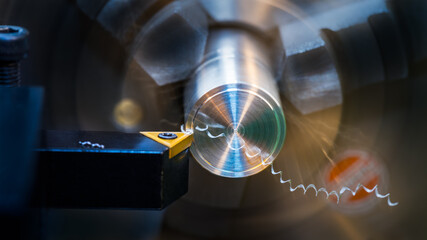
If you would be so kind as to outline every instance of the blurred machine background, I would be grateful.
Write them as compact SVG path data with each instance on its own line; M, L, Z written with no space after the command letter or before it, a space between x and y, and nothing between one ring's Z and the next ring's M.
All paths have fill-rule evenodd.
M276 103L273 113L286 119L286 141L280 134L282 130L262 128L260 144L268 151L275 153L274 169L283 171L283 179L292 179L292 186L313 184L331 191L345 184L355 186L359 183L378 187L382 194L390 193L391 202L399 202L398 206L390 207L385 199L377 199L372 193L343 197L339 204L311 190L290 192L289 185L280 183L278 175L273 175L269 168L248 172L227 174L227 164L222 171L207 170L198 164L200 156L189 157L188 193L163 210L105 208L102 200L90 209L44 207L27 210L18 230L24 239L314 239L427 239L426 207L427 197L426 164L427 105L427 1L421 0L94 0L0 0L0 24L21 26L29 30L29 56L21 63L22 85L43 86L44 100L41 128L46 130L136 132L149 130L180 131L183 124L191 126L192 109L199 99L210 98L211 90L221 85L225 69L232 69L238 82L250 81L256 88L268 91L265 102L253 100L249 113L255 116L263 115L255 108L265 103ZM221 98L201 110L197 121L215 123L213 105L225 103L242 107L251 98L251 94L237 96L242 102ZM194 137L201 138L199 148L211 152L210 160L221 154L221 146L195 132ZM275 137L283 148L277 152L269 141ZM231 133L242 133L238 126L231 126ZM232 62L227 54L242 56ZM343 176L344 169L351 169L351 174ZM234 50L230 52L219 47L224 45ZM267 124L262 119L258 119L257 125ZM2 222L10 222L10 218L1 217ZM130 182L125 188L139 186ZM234 154L227 159L239 159Z

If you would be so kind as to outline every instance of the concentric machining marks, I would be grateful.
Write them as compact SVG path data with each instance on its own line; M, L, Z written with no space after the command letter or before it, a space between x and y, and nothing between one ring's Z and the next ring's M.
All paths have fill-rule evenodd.
M248 158L252 158L258 157L262 158L260 159L264 165L268 165L261 159L263 158L261 152L261 150L257 147L253 147L249 149L249 148L246 144L246 142L242 139L239 140L243 142L240 147L236 148L232 146L232 142L230 141L228 141L228 145L230 149L235 150L239 150L243 148L245 149L245 154ZM224 137L226 137L225 133L221 133L215 136L208 130L209 128L210 127L206 125L206 127L202 128L198 126L195 127L195 130L202 132L206 132L207 136L213 139ZM183 124L181 127L181 131L186 132L184 131L183 130ZM248 152L255 152L255 154L251 154ZM268 157L267 155L266 159Z
M206 133L209 137L213 139L223 137L225 137L225 135L226 134L222 133L216 136L211 134L208 130L209 127L207 125L205 128L201 128L198 126L197 125L195 129L198 131L202 132L206 132Z
M283 180L283 171L274 171L274 163L271 163L271 173L274 175L280 175L279 179L281 184L289 183L289 188L290 192L294 192L298 189L302 189L305 195L309 189L314 189L316 198L321 192L325 193L327 200L331 195L335 195L337 198L337 204L339 204L340 199L343 194L348 191L354 196L362 189L369 193L375 192L375 197L382 199L387 198L387 202L390 207L398 206L399 202L392 202L390 199L390 192L384 195L380 193L379 194L378 185L376 185L372 188L368 188L362 184L358 184L354 191L348 187L343 187L338 191L332 191L328 192L325 188L317 188L314 184L310 184L307 186L300 184L294 188L292 186L292 179ZM262 159L266 159L270 156L264 156L260 149L256 147L249 150L245 143L244 145L245 151L246 156L250 158L260 157L263 165L269 165ZM197 126L196 125L195 130L202 132L206 132L209 137L214 139L217 138L225 137L224 132L216 136L212 135L209 131L209 126L206 125L204 128ZM184 129L184 125L181 126L181 131L188 134L192 134L194 132L191 130ZM250 150L254 151L255 148L256 153L252 155L248 153Z

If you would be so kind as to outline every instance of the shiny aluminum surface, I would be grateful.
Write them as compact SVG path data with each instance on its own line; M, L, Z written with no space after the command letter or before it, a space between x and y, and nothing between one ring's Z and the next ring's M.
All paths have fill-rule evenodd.
M217 175L233 178L250 176L263 170L273 161L280 151L284 142L286 131L285 119L281 105L275 80L272 74L269 50L258 37L242 30L232 29L224 29L220 30L213 30L208 40L204 62L196 71L185 92L186 129L194 132L194 141L190 149L194 157L204 168Z

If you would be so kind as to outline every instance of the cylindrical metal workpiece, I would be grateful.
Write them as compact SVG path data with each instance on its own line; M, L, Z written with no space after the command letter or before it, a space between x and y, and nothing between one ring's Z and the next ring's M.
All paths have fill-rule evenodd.
M250 176L263 170L273 161L280 151L284 142L286 131L285 119L280 101L277 85L273 75L272 65L268 48L262 40L248 32L236 29L216 29L211 31L206 48L204 61L195 72L186 89L185 97L186 129L193 131L194 137L193 143L190 149L194 157L204 168L217 175L234 178Z

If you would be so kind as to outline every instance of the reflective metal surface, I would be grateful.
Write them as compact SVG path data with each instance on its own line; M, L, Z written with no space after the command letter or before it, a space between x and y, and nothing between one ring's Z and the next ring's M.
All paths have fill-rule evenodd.
M381 12L387 12L386 3L382 0L361 0L357 1L336 1L333 5L334 7L326 11L321 9L329 5L320 3L317 6L314 2L308 1L311 5L305 12L307 14L300 19L281 23L279 29L283 45L286 51L287 56L284 75L281 86L281 90L285 98L293 104L301 114L310 114L343 104L343 91L330 50L326 47L325 42L320 33L322 29L326 28L334 30L341 30L353 25L365 22L370 15ZM380 69L381 67L375 66L371 64L373 69ZM376 79L377 83L382 79ZM366 44L370 41L364 40Z
M286 62L284 76L281 85L281 89L284 95L298 110L301 114L309 114L329 108L341 105L343 100L341 84L332 58L325 47L317 47L319 48L308 50L303 53L288 56Z
M160 86L184 80L190 75L202 60L208 33L208 20L206 15L196 0L181 0L174 1L166 6L147 22L135 39L133 49L135 61L144 69L156 83Z
M278 95L278 91L273 77L267 48L260 39L243 30L227 29L212 31L208 42L205 61L197 70L192 80L187 87L185 107L187 115L186 129L194 132L194 141L191 147L191 151L196 160L205 168L215 174L231 178L250 176L263 170L273 161L280 151L284 142L286 129L284 116Z
M302 99L310 114L301 114L304 110L283 91L282 105L287 119L286 145L274 162L275 170L284 170L284 177L292 179L295 184L316 184L322 186L319 178L330 165L328 156L335 160L334 155L350 149L362 149L376 152L385 165L389 177L387 189L381 189L381 193L392 192L392 199L400 202L399 207L391 208L381 201L367 213L353 215L341 211L343 206L328 202L320 193L317 199L311 189L304 196L302 189L291 194L268 169L252 177L235 179L220 177L206 171L195 161L190 162L189 193L164 212L94 210L86 211L48 209L43 214L43 227L36 231L46 233L41 239L176 239L324 239L426 239L425 225L426 179L425 142L427 114L425 35L426 21L421 21L426 1L412 0L264 0L279 5L290 3L298 5L306 18L280 19L280 36L287 54L286 65L294 71L283 80L293 85L291 93L297 99ZM101 20L102 7L114 3L136 3L111 19L111 23L125 26L117 28L120 32L131 26L137 34L147 22L133 24L145 11L137 6L159 1L138 1L92 0L102 5L90 15L81 4L90 1L47 0L31 1L18 0L14 1L0 1L0 18L3 23L25 26L31 33L31 55L23 64L23 84L44 85L46 90L46 108L44 126L49 129L71 129L137 131L143 129L178 130L184 119L182 105L182 83L159 86L136 60L133 54ZM304 86L300 79L314 87L332 83L328 59L314 58L312 50L324 49L323 43L318 44L320 29L326 28L336 31L365 22L368 16L388 10L385 3L395 5L396 11L403 13L396 16L405 31L403 36L411 46L409 50L415 59L410 64L410 78L394 81L377 82L344 97L345 102L336 101L337 107L321 106L336 98L319 99L320 93L304 99L303 94L314 88ZM206 3L234 2L231 0L208 1L201 3L209 16L209 23L222 24L226 22L256 24L255 28L274 30L258 19L268 16L260 5L242 4L251 14L236 14L236 18L216 18ZM143 112L140 119L128 109L139 109ZM219 13L233 12L233 8L218 8ZM173 20L170 30L180 27ZM130 99L134 104L120 105ZM337 91L338 84L328 86ZM148 8L153 16L157 13ZM312 113L313 106L319 109ZM120 11L121 7L110 8Z

